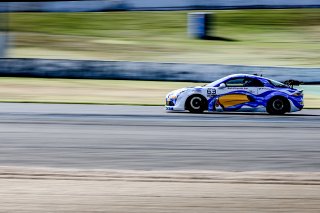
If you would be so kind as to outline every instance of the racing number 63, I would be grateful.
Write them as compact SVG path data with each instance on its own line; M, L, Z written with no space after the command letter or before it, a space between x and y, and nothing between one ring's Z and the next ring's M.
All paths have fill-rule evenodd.
M208 89L207 90L207 95L213 96L211 95L216 95L216 89L210 88Z

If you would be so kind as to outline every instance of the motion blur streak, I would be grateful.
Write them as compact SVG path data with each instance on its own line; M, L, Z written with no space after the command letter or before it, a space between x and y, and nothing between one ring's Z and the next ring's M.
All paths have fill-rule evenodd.
M259 74L281 81L292 79L309 83L319 83L320 57L320 15L319 0L244 0L93 0L62 2L49 0L42 2L12 2L6 5L0 2L0 59L0 76L12 76L0 79L0 102L20 102L20 104L0 103L0 213L14 212L31 213L53 212L74 213L86 212L137 213L186 213L275 212L320 213L320 107L318 86L305 86L306 106L317 110L310 109L284 116L248 113L166 113L164 107L128 106L117 106L113 104L146 105L165 104L165 94L180 87L178 83L154 82L141 80L192 81L211 82L229 74ZM115 79L112 81L61 79L43 79L52 78L82 78ZM272 104L284 109L284 101L279 97ZM111 104L115 106L91 105L77 105L74 103ZM53 102L70 104L43 104ZM27 104L27 102L38 102L42 104ZM217 95L211 91L205 95ZM43 77L30 79L25 77Z
M271 116L263 114L210 114L164 113L161 107L100 106L88 105L5 104L0 104L0 192L1 212L43 212L48 209L52 212L125 212L132 213L167 212L212 212L217 209L221 212L320 212L320 173L319 142L320 110L307 110L287 116Z
M183 113L165 113L161 107L100 106L77 105L0 104L0 136L1 140L0 161L1 165L24 166L32 166L109 169L164 170L212 170L235 171L320 171L319 143L320 111L316 110L305 110L296 114L285 116L270 116L262 114L207 114L199 115Z

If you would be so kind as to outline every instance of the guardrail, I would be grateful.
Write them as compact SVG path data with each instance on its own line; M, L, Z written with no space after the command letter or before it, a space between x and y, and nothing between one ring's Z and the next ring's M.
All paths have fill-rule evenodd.
M199 9L203 10L214 9L230 9L253 8L305 8L320 7L320 3L319 0L278 0L274 1L266 0L248 0L244 1L238 0L91 0L71 1L67 1L47 2L43 0L43 2L10 2L10 11L14 11L16 12L23 11L46 12L63 12L98 11L127 10L195 10ZM8 11L3 2L0 2L0 12Z
M12 59L0 59L0 76L5 77L29 77L52 78L73 78L96 79L142 80L173 81L209 82L227 75L237 73L258 74L281 81L292 79L296 79L308 83L320 83L320 68L301 68L279 67L253 66L224 65L212 64L194 64L172 63L139 62L117 61L98 61L76 60L44 59Z

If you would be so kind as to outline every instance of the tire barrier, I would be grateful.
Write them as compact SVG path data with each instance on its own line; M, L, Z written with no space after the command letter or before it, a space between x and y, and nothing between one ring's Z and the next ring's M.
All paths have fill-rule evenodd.
M253 66L224 65L212 64L195 64L173 63L136 62L122 61L100 61L78 60L42 59L17 59L11 58L9 59L0 59L0 76L5 77L30 77L53 78L107 79L130 80L143 80L166 81L180 81L203 82L209 82L227 75L239 73L254 74L262 75L280 81L284 81L290 79L294 79L308 83L320 83L320 68L301 68L279 67Z

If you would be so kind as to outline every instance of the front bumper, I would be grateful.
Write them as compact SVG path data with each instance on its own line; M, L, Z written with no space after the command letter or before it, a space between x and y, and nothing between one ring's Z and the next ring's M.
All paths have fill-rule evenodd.
M176 99L168 99L167 97L165 107L166 112L167 111L182 111L186 110L184 108L184 104L182 104L182 103L179 99L179 101Z
M175 101L171 100L166 100L166 106L175 106Z

